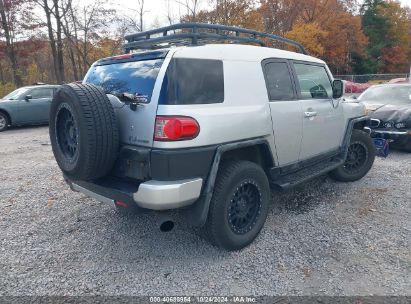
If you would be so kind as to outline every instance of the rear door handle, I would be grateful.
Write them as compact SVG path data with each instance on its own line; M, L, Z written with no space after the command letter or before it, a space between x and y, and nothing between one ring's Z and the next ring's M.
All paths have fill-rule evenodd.
M305 118L309 118L314 117L318 115L318 113L314 111L306 111L308 112L304 112L304 114Z

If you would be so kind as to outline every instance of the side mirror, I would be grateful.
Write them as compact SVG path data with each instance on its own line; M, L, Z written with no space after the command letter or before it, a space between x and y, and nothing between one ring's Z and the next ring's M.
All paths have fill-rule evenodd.
M27 102L31 99L32 99L32 95L27 95L26 94L25 99Z
M334 80L332 85L333 93L333 97L334 99L338 99L342 97L344 93L344 84L342 80Z

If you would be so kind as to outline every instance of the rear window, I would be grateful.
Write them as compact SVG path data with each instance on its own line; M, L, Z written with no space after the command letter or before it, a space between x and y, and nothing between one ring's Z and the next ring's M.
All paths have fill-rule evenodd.
M193 104L205 104L222 103L224 100L224 85L223 62L219 60L197 59L173 58L168 67L164 80L159 103L170 105Z
M164 60L162 59L157 59L153 60L135 61L103 65L93 66L87 74L84 81L102 87L106 93L120 94L124 93L128 93L145 97L149 103L151 99L154 85L160 69Z

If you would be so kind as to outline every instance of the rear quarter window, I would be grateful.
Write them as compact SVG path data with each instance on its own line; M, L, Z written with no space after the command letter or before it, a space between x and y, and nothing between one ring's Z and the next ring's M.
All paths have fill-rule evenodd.
M288 66L287 62L269 62L265 64L264 69L266 84L270 100L292 100L295 96L294 92L294 88L291 76Z
M224 85L223 62L219 60L197 59L173 58L170 62L164 79L159 102L161 104L171 105L194 104L205 104L222 103L224 100Z

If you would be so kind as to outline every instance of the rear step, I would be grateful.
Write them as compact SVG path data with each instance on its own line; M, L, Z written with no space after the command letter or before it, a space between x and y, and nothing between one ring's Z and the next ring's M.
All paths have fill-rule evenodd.
M293 187L299 184L316 177L323 174L327 173L332 170L338 167L344 163L344 159L339 157L338 158L334 158L330 160L318 163L314 165L304 168L296 172L278 176L274 179L270 180L271 184L276 185L280 187L285 190Z
M131 182L125 181L115 177L108 176L93 182L81 181L70 181L67 177L66 179L72 189L76 191L81 192L98 200L98 201L107 202L113 203L119 201L127 204L128 205L136 205L133 198L133 194L137 191L140 183Z

